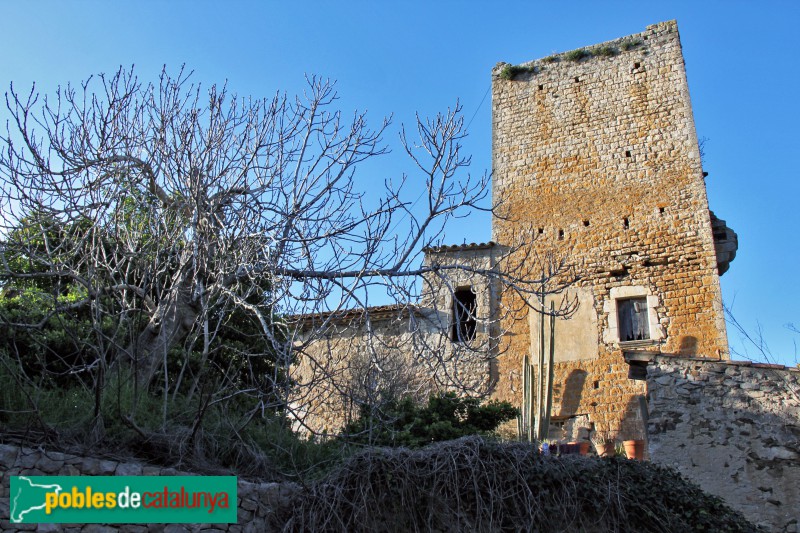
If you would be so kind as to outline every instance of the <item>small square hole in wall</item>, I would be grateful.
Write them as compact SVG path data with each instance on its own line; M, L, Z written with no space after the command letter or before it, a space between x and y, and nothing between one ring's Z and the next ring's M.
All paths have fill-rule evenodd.
M628 150L625 151L625 156L629 158L630 156L631 158L631 152Z
M623 220L623 226L626 230L627 229L630 227L630 222L628 217L624 217Z
M583 226L586 227L590 226L590 221L588 220L583 220Z
M599 389L599 381L594 381L593 384L593 388L595 389Z
M540 90L540 91L544 89L544 87L541 83L539 86L538 84L538 90Z
M575 77L574 80L577 84L580 80L579 79L579 78L580 77Z
M542 227L538 228L538 234L543 234L544 230L544 228L540 228Z
M564 231L563 229L559 229L558 234L558 238L559 240L563 240L564 238Z
M659 207L659 212L660 214L664 214L665 212L665 207Z
M635 62L633 65L633 68L636 69L640 68L640 64L639 62Z

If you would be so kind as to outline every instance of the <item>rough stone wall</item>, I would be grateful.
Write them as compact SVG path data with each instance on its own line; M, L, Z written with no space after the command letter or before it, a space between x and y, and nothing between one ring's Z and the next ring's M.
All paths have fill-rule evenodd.
M377 403L386 395L412 394L425 388L426 384L414 370L412 327L408 314L400 308L386 315L371 317L367 323L367 315L359 315L342 322L334 321L322 333L315 331L307 333L306 344L298 353L298 363L293 372L292 413L296 430L302 433L338 434L344 425L358 417L360 404Z
M437 264L443 270L424 276L419 303L356 310L335 315L320 315L301 317L305 322L304 344L298 348L298 363L293 370L294 387L291 404L296 430L304 433L337 434L345 424L357 418L362 405L378 405L387 398L410 396L423 403L433 392L450 390L481 397L489 392L492 381L492 350L498 336L493 329L492 295L496 293L484 274L493 267L494 244L443 247L426 251L425 264ZM454 342L451 337L454 290L471 287L476 296L476 338L469 342Z
M649 453L652 461L673 467L696 482L706 491L721 497L752 521L764 525L771 531L799 531L800 509L800 370L758 364L726 362L659 356L647 368Z
M563 276L577 279L576 290L583 290L582 305L591 306L590 316L575 314L573 330L590 329L598 340L584 343L586 353L576 353L556 364L553 419L587 415L596 428L617 432L620 439L631 437L642 425L633 423L639 408L636 397L644 392L642 384L629 380L621 350L633 348L690 355L701 354L727 359L727 342L708 205L677 25L674 21L650 26L642 33L586 48L591 55L568 53L527 63L515 72L500 63L493 72L493 196L500 216L493 221L493 240L507 246L535 237L534 242L519 252L520 263L550 251L574 268ZM536 342L537 317L527 318L523 312L503 318L500 327L507 332L499 349L499 379L495 396L519 404L522 398L522 360ZM620 342L617 326L617 300L635 295L647 299L651 340ZM521 310L521 297L510 291L502 293L500 307ZM556 352L565 333L556 332Z
M129 533L177 533L187 531L203 531L209 533L259 533L279 529L283 514L292 504L294 497L300 489L297 485L289 483L255 483L239 480L237 487L237 500L238 508L236 524L116 524L112 525L94 524L13 524L7 519L10 509L9 504L10 476L25 475L35 476L50 475L122 475L173 476L194 474L133 462L125 462L74 455L0 444L0 532L39 531L77 533L110 533L118 531Z

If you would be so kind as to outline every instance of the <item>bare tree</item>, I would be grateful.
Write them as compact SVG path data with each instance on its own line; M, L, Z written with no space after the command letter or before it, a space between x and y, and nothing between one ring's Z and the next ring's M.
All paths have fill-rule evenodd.
M515 291L534 306L547 278L562 276L565 265L541 275L519 255L525 250L509 242L491 266L419 261L424 248L439 245L447 219L481 207L490 183L487 173L474 178L465 172L471 160L460 152L465 130L459 106L430 120L417 120L415 142L402 132L400 141L413 170L385 183L382 199L367 207L355 176L359 164L388 151L382 140L388 121L370 129L363 113L346 116L335 108L336 95L333 83L312 76L302 97L279 94L267 99L237 98L222 85L203 89L183 69L173 76L163 70L156 84L142 83L130 68L94 77L76 86L68 85L49 96L12 89L5 95L8 114L0 155L0 207L2 211L0 279L6 288L37 282L52 297L40 320L22 323L9 316L0 316L1 324L20 330L42 328L50 319L84 313L91 325L91 345L79 361L59 353L64 373L89 372L99 392L108 368L132 363L143 387L161 375L165 397L180 388L203 399L197 419L209 405L242 396L253 397L251 417L260 410L289 405L293 358L330 330L344 311L360 307L359 324L369 324L369 296L377 287L394 298L401 309L410 309L432 287L456 290L448 281L456 270L491 279L496 291ZM424 183L423 209L418 213L407 199L404 187L410 180ZM444 349L417 345L413 353L442 363ZM205 390L202 376L213 368L218 378L212 390ZM312 327L286 317L318 316ZM326 360L314 362L322 377L331 373ZM464 343L464 349L493 357L486 349ZM221 338L243 340L233 348ZM569 282L547 285L557 292ZM426 320L442 321L434 311ZM451 349L449 364L459 363ZM381 367L376 355L367 361ZM520 244L531 237L521 233Z

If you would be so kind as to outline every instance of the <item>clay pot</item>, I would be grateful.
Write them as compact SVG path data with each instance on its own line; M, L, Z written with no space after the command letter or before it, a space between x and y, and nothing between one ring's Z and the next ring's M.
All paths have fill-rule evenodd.
M598 457L614 457L616 450L616 444L613 442L608 442L606 443L599 443L595 445L596 450Z
M623 442L626 455L629 459L635 459L641 461L644 459L644 440L627 440Z
M568 443L570 450L568 453L573 453L583 455L587 455L589 450L589 442L583 441L576 441Z

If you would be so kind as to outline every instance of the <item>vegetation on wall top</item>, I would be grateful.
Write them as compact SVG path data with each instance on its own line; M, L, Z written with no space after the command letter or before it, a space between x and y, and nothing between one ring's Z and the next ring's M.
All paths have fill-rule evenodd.
M580 48L559 54L555 54L542 58L539 62L549 64L559 62L562 58L568 61L576 62L593 57L607 58L616 56L622 51L629 51L641 46L643 43L641 39L635 38L628 38L619 42L619 46L611 45L607 44L599 45L589 48ZM499 77L504 80L511 80L515 79L517 75L525 73L537 74L545 66L538 66L530 64L524 65L517 65L505 64L500 72Z

